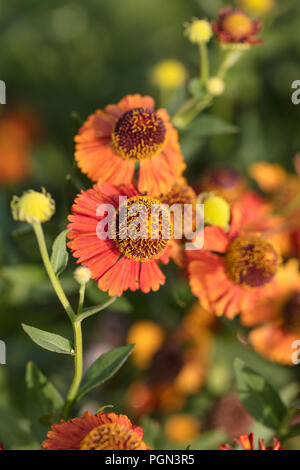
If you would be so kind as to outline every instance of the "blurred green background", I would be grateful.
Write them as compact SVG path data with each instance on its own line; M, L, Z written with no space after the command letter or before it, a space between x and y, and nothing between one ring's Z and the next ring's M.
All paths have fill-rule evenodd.
M45 227L49 247L58 232L64 228L72 200L79 189L90 184L77 170L73 160L73 136L80 122L96 109L118 101L127 93L158 94L150 81L151 69L159 60L173 58L185 63L190 78L198 75L198 52L183 35L183 23L194 17L216 18L218 9L229 3L218 0L94 0L76 1L0 0L0 79L5 81L7 89L7 104L1 106L2 113L20 106L31 110L40 129L39 139L31 147L34 171L26 180L15 184L0 184L0 338L7 344L7 365L0 365L0 439L8 446L29 447L33 441L27 430L24 378L26 362L33 360L64 393L72 378L72 360L40 349L30 341L21 328L22 322L68 336L72 333L63 311L53 293L42 267L32 231L28 227L13 222L10 214L9 203L12 196L30 188L38 189L44 185L57 202L57 214ZM238 127L238 132L207 137L183 135L183 152L187 160L189 181L194 182L210 162L232 165L246 173L249 164L261 159L281 163L288 169L292 170L292 158L300 148L299 117L300 107L291 103L291 83L300 77L300 2L296 0L280 0L265 19L264 45L252 48L228 75L226 94L215 101L210 112ZM124 343L128 326L138 319L145 318L160 322L167 330L177 326L180 319L194 300L184 279L178 275L173 265L164 270L168 273L167 284L156 294L127 294L102 316L90 319L85 325L84 340L88 361L108 345L115 346ZM225 321L220 321L214 364L228 371L219 391L207 386L186 405L186 410L200 419L205 425L207 414L220 394L231 389L233 383L232 360L236 355L246 358L255 368L263 372L278 389L297 381L297 370L268 363L237 341L235 330ZM139 374L129 362L108 385L92 394L88 403L80 403L80 408L95 410L104 404L113 404L115 412L126 412L126 395L129 384ZM71 262L62 282L72 300L76 301L77 287L71 275L75 265ZM87 298L89 304L99 303L106 298L91 282ZM201 433L197 445L208 448L217 446L221 436L208 436L213 440L201 441ZM149 433L153 432L153 423L148 421ZM156 417L163 424L165 416Z

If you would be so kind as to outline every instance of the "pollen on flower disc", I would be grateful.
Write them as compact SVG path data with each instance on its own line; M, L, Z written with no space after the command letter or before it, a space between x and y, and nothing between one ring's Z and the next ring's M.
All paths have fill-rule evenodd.
M145 108L135 108L128 111L121 116L115 125L112 136L113 145L116 152L124 159L133 159L139 161L152 157L162 150L166 142L166 129L163 121L156 112L150 110Z
M227 272L232 281L239 285L245 285L249 287L260 287L270 282L276 273L280 262L280 258L277 252L271 243L265 239L255 235L245 236L236 238L229 246L225 261Z
M120 253L133 260L138 261L147 261L160 258L166 249L173 234L173 226L168 209L157 199L146 196L135 196L128 199L125 203L120 206L116 218L116 237L115 242Z

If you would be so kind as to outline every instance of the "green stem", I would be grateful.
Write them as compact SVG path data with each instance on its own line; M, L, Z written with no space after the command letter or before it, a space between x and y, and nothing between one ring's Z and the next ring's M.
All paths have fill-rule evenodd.
M74 377L67 396L63 412L64 419L68 419L70 410L75 399L81 383L83 372L83 354L82 333L81 322L78 318L72 322L74 337L74 347L75 351L74 356L74 364L75 368Z
M76 317L74 312L64 292L60 282L54 272L49 256L42 227L40 223L38 222L33 224L33 226L39 247L42 259L46 270L53 287L61 303L68 315L72 322L75 317Z
M77 313L77 320L78 320L80 315L82 312L84 303L85 291L86 284L82 284L80 285L79 296L79 303Z
M201 42L199 45L200 55L200 78L203 85L205 86L209 77L209 62L207 46L205 42Z

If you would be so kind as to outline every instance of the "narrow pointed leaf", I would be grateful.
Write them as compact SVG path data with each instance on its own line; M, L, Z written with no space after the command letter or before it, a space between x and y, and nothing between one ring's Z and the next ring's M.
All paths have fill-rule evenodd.
M22 324L23 329L34 342L41 347L45 349L56 353L74 355L74 349L72 343L67 339L59 335L48 332L28 325Z
M129 345L117 348L110 351L101 355L90 367L87 371L83 379L81 386L77 395L76 400L78 400L87 393L93 389L99 386L105 382L113 376L120 368L129 357L135 345Z
M237 358L234 363L236 373L238 393L242 402L249 413L259 422L271 429L278 430L287 412L286 408L275 389L272 387L262 375L250 368L241 360Z
M58 235L53 244L51 258L51 263L55 273L58 276L64 271L68 263L68 254L66 246L66 236L68 232L68 230L64 230Z

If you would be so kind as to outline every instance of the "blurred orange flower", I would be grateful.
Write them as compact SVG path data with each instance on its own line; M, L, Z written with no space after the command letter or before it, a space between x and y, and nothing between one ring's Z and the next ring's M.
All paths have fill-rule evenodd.
M300 339L300 281L299 264L297 260L292 259L288 261L286 265L280 269L277 277L278 285L271 298L263 298L255 304L255 308L245 310L241 316L241 322L248 327L256 327L250 332L249 337L250 342L256 351L270 360L285 364L292 365L293 347L293 343Z
M106 413L102 412L96 415L87 412L80 418L75 418L68 421L63 421L59 424L53 425L47 435L48 439L42 443L43 449L48 450L147 450L151 449L143 442L143 431L141 427L133 426L128 417L124 415L117 415L114 413Z
M124 184L129 184L133 181L136 163L139 163L138 189L142 192L157 196L170 190L172 186L181 175L185 168L183 157L180 151L177 132L171 124L167 113L164 109L154 110L154 100L148 96L143 97L137 94L125 96L117 105L109 105L103 110L99 110L88 118L75 138L76 146L75 158L80 168L93 181L105 181L115 185Z

